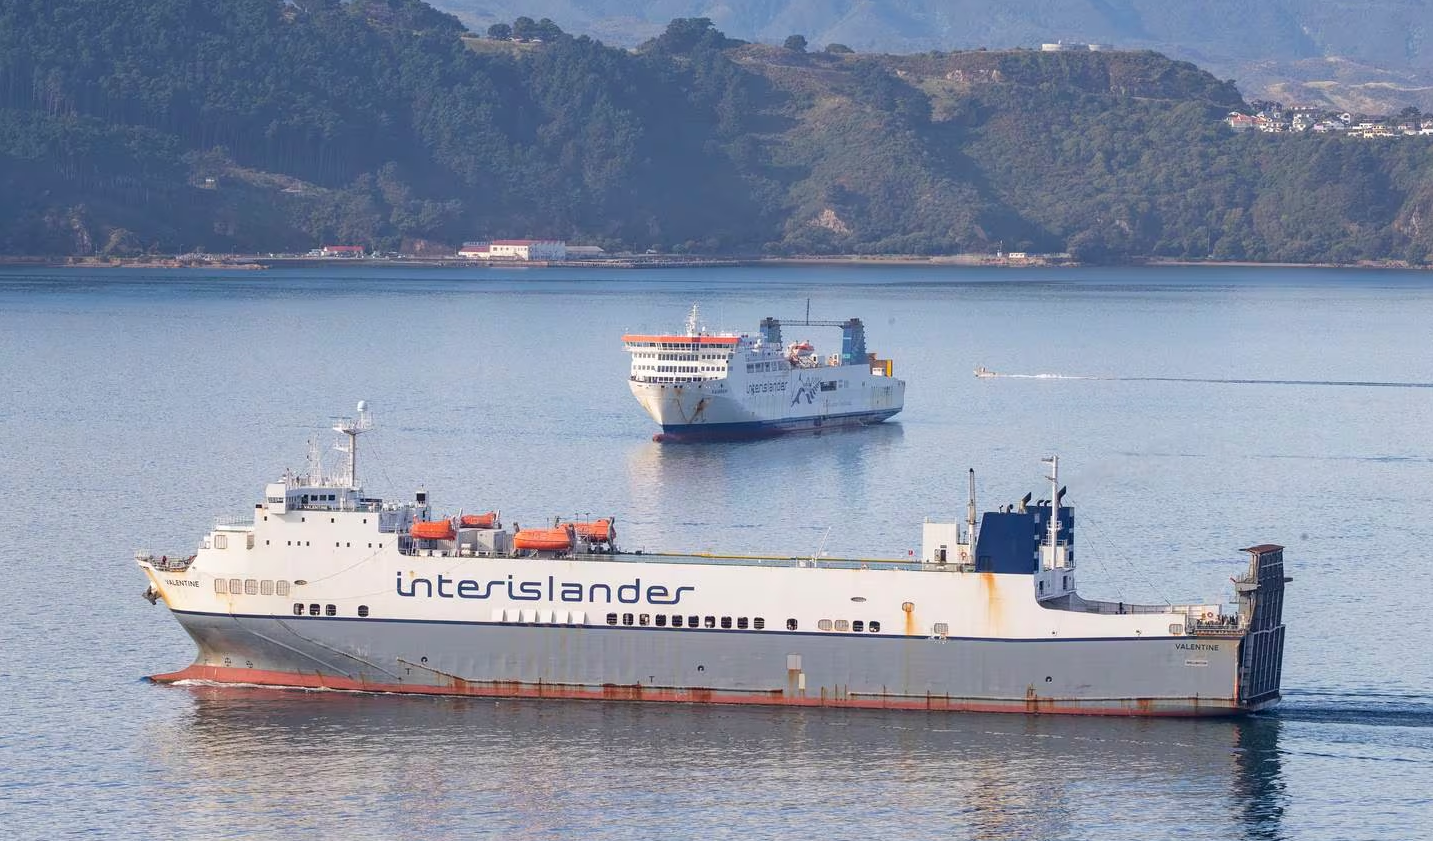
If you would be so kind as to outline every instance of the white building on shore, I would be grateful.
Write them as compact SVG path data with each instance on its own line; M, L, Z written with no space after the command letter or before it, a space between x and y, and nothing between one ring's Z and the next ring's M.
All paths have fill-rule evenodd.
M465 259L521 261L562 261L567 259L567 247L564 241L525 239L506 239L487 242L479 242L465 243L459 251L458 256Z

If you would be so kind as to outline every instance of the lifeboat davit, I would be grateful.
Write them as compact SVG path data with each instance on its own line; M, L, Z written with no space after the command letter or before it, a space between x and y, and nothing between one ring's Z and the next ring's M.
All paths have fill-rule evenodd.
M417 539L440 540L451 540L455 538L456 534L453 524L450 520L442 520L438 521L414 521L410 528L410 535Z
M475 514L463 515L460 519L460 526L466 528L492 529L497 527L497 513L491 511L483 514Z
M577 535L590 542L599 543L611 543L615 537L612 518L604 518L593 521L577 522L572 523Z
M556 528L534 529L526 529L518 531L513 538L513 544L516 549L523 550L556 551L567 551L572 549L574 540L574 530L569 526L564 525Z

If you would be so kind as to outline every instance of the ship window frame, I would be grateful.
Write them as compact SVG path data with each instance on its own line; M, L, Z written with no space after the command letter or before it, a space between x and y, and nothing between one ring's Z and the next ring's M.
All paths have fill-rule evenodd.
M651 615L647 613L640 613L638 616L638 627L648 627L651 623Z
M852 632L865 632L865 624L863 620L852 620L851 627Z
M711 615L704 616L703 627L710 629L714 629L716 626L716 617Z
M752 619L753 629L756 630L765 630L765 622L764 617L755 617Z
M653 624L657 627L667 627L667 616L663 614L655 614Z
M231 578L228 583L229 589L229 594L236 595L243 593L243 580L238 578Z
M337 609L335 604L330 603L325 605L324 614L327 617L332 617L337 615Z
M617 612L611 612L606 615L606 624L610 626L617 626L619 618Z
M301 602L295 602L293 605L293 614L296 616L303 616L305 613L305 605Z
M634 625L635 619L634 614L630 613L624 613L622 616L622 624L625 626L630 626Z
M683 627L683 615L677 614L671 616L670 620L671 622L671 627L678 628Z
M322 606L318 603L310 603L309 608L308 615L314 617L321 615Z
M825 631L829 631L833 630L833 622L829 619L820 619L817 623L818 630Z
M259 595L259 582L255 579L244 579L244 595Z
M357 615L361 618L367 618L369 615L369 605L359 605L357 609Z
M699 615L688 615L688 627L693 628L700 628L701 624Z
M849 620L843 619L836 619L834 622L834 630L841 632L850 632L850 625Z
M270 579L264 579L259 582L260 590L260 595L268 596L273 595L274 587L274 582Z
M749 628L749 617L737 617L736 624L736 628L740 630L745 630Z
M720 624L722 629L732 629L732 617L728 616L722 616Z
M877 620L871 620L868 625L868 631L871 633L880 633L881 623Z
M283 597L288 597L290 593L290 583L286 580L275 580L275 595Z
M795 631L799 629L799 621L795 618L788 618L786 621L786 629L789 631Z
M932 629L933 635L940 637L947 637L949 634L949 625L945 622L938 622L933 624Z
M214 578L214 589L216 594L228 594L227 585L227 579L221 578Z

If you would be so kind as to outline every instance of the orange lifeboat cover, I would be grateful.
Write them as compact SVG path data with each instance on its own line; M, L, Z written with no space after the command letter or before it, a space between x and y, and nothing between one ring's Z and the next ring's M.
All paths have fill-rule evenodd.
M410 529L410 535L415 538L422 539L445 540L453 540L456 535L452 522L448 519L438 521L414 521Z
M612 518L604 518L599 520L573 523L577 535L589 541L596 542L610 542L614 535Z
M467 528L472 528L489 529L496 528L497 518L496 512L491 511L483 514L479 514L463 515L460 520L460 526Z
M563 526L555 528L535 529L526 529L518 531L513 538L514 547L521 550L535 550L558 551L567 550L572 547L573 533L569 527Z

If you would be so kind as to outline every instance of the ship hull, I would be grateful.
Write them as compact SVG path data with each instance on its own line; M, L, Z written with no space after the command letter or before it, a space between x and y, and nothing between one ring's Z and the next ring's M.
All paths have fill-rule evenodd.
M442 695L1060 714L1167 716L1229 716L1253 711L1237 702L1237 639L1210 641L1200 656L1208 665L1197 669L1170 655L1168 639L1017 640L863 636L854 634L744 633L726 630L543 626L466 622L401 621L226 615L176 611L176 617L200 647L195 664L178 672L152 676L158 682L198 681L320 689Z
M832 390L820 391L821 381L817 375L801 371L768 376L762 381L742 385L721 380L680 384L629 382L633 395L662 428L657 440L675 442L700 442L768 438L794 433L809 433L881 423L902 411L904 399L903 381L871 375L864 366L825 369Z
M698 424L666 424L662 426L662 432L655 436L656 440L667 443L697 443L765 439L790 434L816 434L828 431L878 424L894 416L900 410L883 410L830 416L788 418L783 420Z

